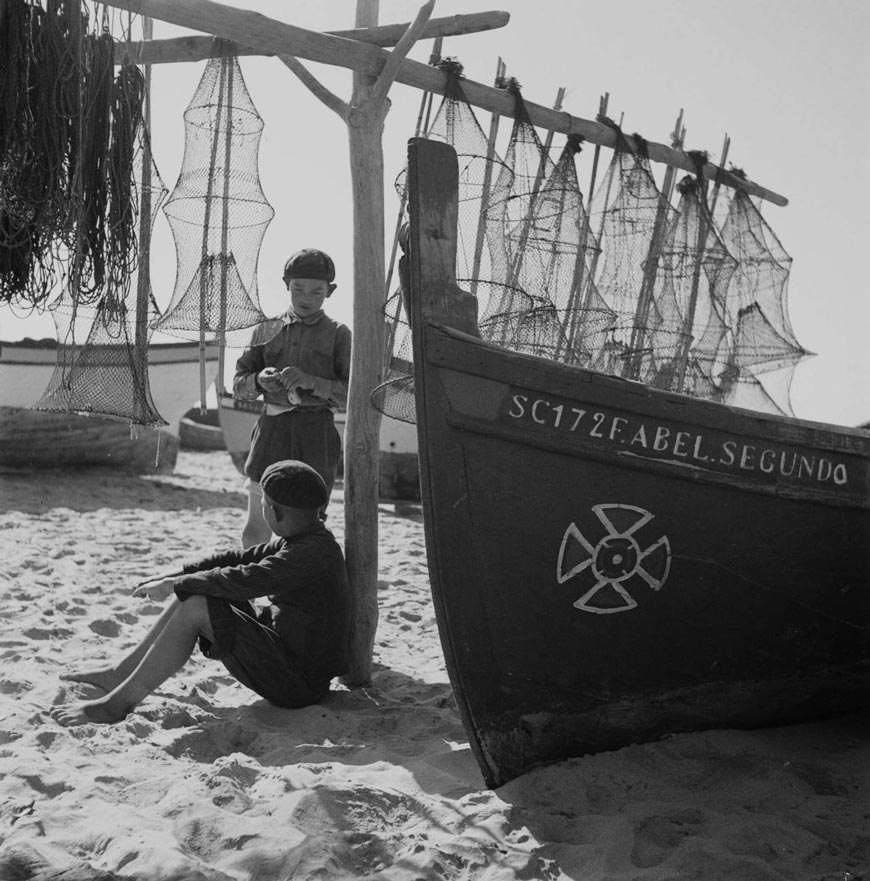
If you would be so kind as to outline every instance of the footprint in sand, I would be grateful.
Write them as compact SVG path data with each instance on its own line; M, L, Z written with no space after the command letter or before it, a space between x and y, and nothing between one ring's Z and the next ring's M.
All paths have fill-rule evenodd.
M27 690L29 686L28 684L12 680L4 679L0 681L0 694L17 694Z
M56 610L62 612L66 615L79 617L87 615L88 611L84 606L74 605L67 601L61 601L56 604Z
M34 627L22 632L22 635L29 639L41 640L64 639L70 639L74 634L71 629L55 627L50 629Z
M142 606L139 610L139 615L159 615L164 609L163 605L153 603Z
M116 621L111 619L97 619L88 624L89 629L98 635L106 637L116 637L120 634L121 630L120 624Z
M53 731L42 731L37 735L36 740L39 746L44 749L49 749L57 737L57 732Z

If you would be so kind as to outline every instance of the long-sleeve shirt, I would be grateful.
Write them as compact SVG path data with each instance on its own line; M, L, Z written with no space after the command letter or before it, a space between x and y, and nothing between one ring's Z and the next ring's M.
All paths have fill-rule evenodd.
M315 680L327 679L345 672L350 616L350 596L344 559L340 548L331 532L321 523L305 533L291 538L275 537L268 543L241 550L229 550L183 567L184 577L176 581L175 592L181 601L194 594L238 601L267 597L272 610L272 626L303 673Z
M265 401L267 415L273 415L294 409L317 407L333 409L346 407L351 360L351 331L347 326L332 319L322 312L304 319L297 318L291 311L282 316L282 329L265 344L252 346L245 350L237 362L233 385L233 395L244 400L255 400L262 394ZM278 371L294 365L314 377L314 390L300 390L291 404L286 393L266 392L257 385L257 374L266 367L275 367Z

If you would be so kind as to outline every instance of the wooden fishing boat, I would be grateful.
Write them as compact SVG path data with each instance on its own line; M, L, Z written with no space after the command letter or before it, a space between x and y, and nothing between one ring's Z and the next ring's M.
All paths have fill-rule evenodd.
M155 407L168 424L160 429L143 428L133 432L127 422L111 420L90 415L29 409L49 383L55 369L57 345L54 339L26 340L0 343L0 465L17 468L46 468L103 465L141 473L171 471L175 466L179 445L179 420L199 396L200 372L198 343L155 343L148 348L149 384ZM218 347L210 344L206 350L206 370L209 383L217 374Z
M209 408L203 413L199 406L195 406L187 411L181 418L179 422L179 432L180 448L204 451L226 450L226 446L219 420L219 413L217 408Z
M385 416L381 420L380 441L380 452L379 494L382 499L420 500L416 429L414 425ZM246 401L235 398L227 392L218 395L218 408L224 443L237 469L241 473L250 448L251 432L262 409L262 401ZM336 426L344 443L344 432L346 421L346 412L342 411L335 414Z
M645 384L512 351L479 339L473 299L456 284L457 161L446 143L413 139L409 149L410 297L422 496L431 585L448 671L474 752L488 785L496 787L540 763L610 749L676 732L711 728L772 726L870 705L870 437L863 431L756 412L650 388Z

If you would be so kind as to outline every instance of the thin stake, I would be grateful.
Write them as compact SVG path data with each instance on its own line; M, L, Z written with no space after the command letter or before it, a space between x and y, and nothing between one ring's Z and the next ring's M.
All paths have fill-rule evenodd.
M492 172L492 166L500 118L497 113L493 113L491 118L489 134L487 142L487 153L482 186L480 210L470 284L470 291L472 295L476 294L477 283L480 269L486 225L486 219ZM504 82L506 74L506 66L501 57L498 58L495 82L496 88L504 88Z
M547 163L554 134L553 130L549 130L544 143L536 176L529 202L528 213L525 220L516 251L516 258L511 270L508 281L509 288L515 286L521 270L529 233L534 222L533 217L541 186L544 180L547 168ZM560 111L565 92L565 87L559 87L553 107L554 110Z
M218 101L216 108L215 127L212 139L210 169L207 186L201 253L200 274L200 309L199 354L201 404L204 407L206 393L206 370L205 357L206 351L204 322L206 311L207 290L206 275L206 268L208 260L208 246L211 217L212 201L214 194L214 171L217 154L218 140L218 132L225 98L226 80L226 55L221 60ZM216 45L222 45L216 39Z
M221 249L221 267L219 301L219 314L218 333L219 355L218 371L215 384L218 396L224 392L223 380L225 365L225 332L228 302L227 285L227 275L229 254L228 239L229 213L229 185L232 147L234 84L234 73L235 61L225 56L223 60L227 67L228 82L227 87L227 103L226 130L224 150L224 194L222 210ZM201 400L201 414L205 414L207 410L205 399Z
M589 228L591 220L589 212L593 200L600 154L600 145L596 145L588 192L588 199L584 216L584 226L581 237L581 246L578 252L569 304L571 318L568 338L570 350L573 351L580 325L580 317L588 312L592 296L592 288L600 252L595 254L587 276L586 271L585 258L588 247ZM609 91L600 97L598 116L599 120L606 117L609 101ZM610 177L604 200L605 209L609 199L612 176ZM604 226L605 212L603 209L599 240ZM582 303L578 311L577 302L582 296Z
M721 187L721 181L717 175L715 182L710 205L710 216L713 217ZM724 169L730 147L730 137L726 132L724 139L719 164L719 168Z
M630 344L627 376L632 379L639 379L642 360L642 349L657 275L658 263L665 232L670 196L673 191L675 174L673 166L668 166L664 177L649 247L644 265L643 279L636 309ZM682 147L685 129L682 123L683 109L681 108L672 133L671 147L676 150Z

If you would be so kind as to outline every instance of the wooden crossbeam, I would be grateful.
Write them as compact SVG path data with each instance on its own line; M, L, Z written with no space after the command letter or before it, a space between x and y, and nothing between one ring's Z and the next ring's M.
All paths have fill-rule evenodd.
M210 58L213 50L213 36L184 36L170 39L126 43L118 41L115 48L115 59L118 63L127 55L135 64L153 64L202 61ZM482 32L503 27L509 22L510 16L507 12L494 11L478 13L456 15L429 20L419 39L434 39ZM409 25L405 23L375 27L333 31L326 32L332 36L355 40L381 47L394 47ZM236 55L272 55L276 54L236 43L233 50Z
M104 0L105 5L124 9L183 27L208 33L256 49L265 54L286 55L350 69L362 75L376 77L391 54L378 46L347 38L303 29L247 10L241 10L210 0L126 0ZM610 126L525 101L531 122L540 128L568 134L578 134L591 143L615 149L617 135ZM447 85L447 75L438 69L406 58L399 67L394 81L427 91L444 95ZM514 98L504 90L491 87L466 79L463 83L464 95L473 106L511 118L514 110ZM783 207L789 202L785 197L747 179L739 178L709 162L703 170L707 178L720 180L724 185L743 188L751 194ZM687 155L664 144L647 141L648 157L653 161L694 173L696 169Z

